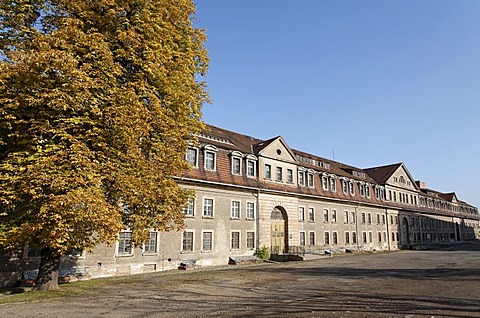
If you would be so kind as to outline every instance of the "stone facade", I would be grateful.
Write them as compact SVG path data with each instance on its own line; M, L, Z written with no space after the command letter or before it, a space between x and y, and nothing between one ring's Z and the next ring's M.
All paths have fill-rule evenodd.
M83 252L65 256L62 266L78 268L92 277L114 276L200 266L224 265L232 261L251 260L257 249L265 246L274 254L299 256L356 251L382 251L403 248L419 248L437 242L449 242L480 239L480 218L477 208L459 200L454 193L445 194L426 188L424 183L414 180L403 163L365 169L361 169L295 150L290 149L282 137L261 140L208 125L207 131L199 136L199 145L189 149L186 158L192 163L193 169L177 177L177 182L183 187L195 190L196 196L185 211L185 232L151 232L151 239L143 246L131 246L128 230L119 234L119 241L111 246L99 245L90 253ZM34 251L25 251L21 262L25 268L34 268L40 259ZM9 266L4 272L15 278Z

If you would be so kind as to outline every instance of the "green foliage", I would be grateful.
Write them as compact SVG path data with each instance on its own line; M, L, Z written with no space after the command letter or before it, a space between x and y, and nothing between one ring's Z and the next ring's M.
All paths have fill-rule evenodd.
M255 255L256 256L265 261L270 259L270 252L269 248L264 245L259 249L256 250Z
M208 59L204 46L205 34L191 24L196 8L191 0L107 0L87 1L65 0L0 0L0 91L0 244L6 247L15 247L25 243L38 247L48 247L57 255L72 249L91 249L100 242L112 243L122 226L132 229L134 242L140 243L146 239L146 229L170 230L183 227L182 209L192 193L180 188L171 178L189 167L184 159L185 149L203 127L200 119L202 103L209 102L204 83L195 79L206 75Z

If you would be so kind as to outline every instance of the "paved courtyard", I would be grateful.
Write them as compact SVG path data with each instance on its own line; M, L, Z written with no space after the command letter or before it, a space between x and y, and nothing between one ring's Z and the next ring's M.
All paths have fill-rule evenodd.
M192 271L176 271L132 276L116 279L112 284L92 287L85 293L60 299L30 303L0 305L0 317L196 317L215 316L248 317L264 316L319 317L480 317L480 242L468 242L426 251L406 251L372 254L342 255L310 261L242 266Z

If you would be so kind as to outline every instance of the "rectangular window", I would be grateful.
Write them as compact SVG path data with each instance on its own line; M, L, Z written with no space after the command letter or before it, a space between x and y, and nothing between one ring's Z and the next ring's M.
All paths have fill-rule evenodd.
M373 234L370 230L369 235L369 243L371 244L373 241Z
M377 232L378 236L377 234L378 238L378 242L381 243L382 241L382 233L381 232Z
M342 180L341 182L342 186L342 189L343 193L348 193L348 186L346 180Z
M247 202L246 209L246 218L249 219L254 219L255 213L255 207L254 203L250 202Z
M330 189L332 192L336 192L336 179L334 178L330 178Z
M198 155L198 150L194 148L187 148L186 159L193 167L197 167L198 165L198 158L197 153Z
M282 167L276 167L276 181L282 182L281 181L283 180L282 171Z
M362 232L363 243L366 244L367 244L367 233L366 232Z
M366 196L369 197L370 197L370 186L368 185L365 186Z
M390 224L393 224L394 223L393 219L393 215L390 215Z
M362 213L361 217L362 215L362 219L360 220L362 220L362 224L365 224L366 222L366 217L365 213Z
M338 243L338 234L337 232L333 232L332 235L332 241L333 245L337 245Z
M352 244L357 244L357 241L356 232L352 232Z
M326 176L322 176L322 186L323 190L328 190L328 178Z
M250 160L247 160L247 176L251 177L255 177L256 176L255 169L255 162Z
M349 213L348 211L344 211L344 223L349 223Z
M315 232L309 232L309 245L315 245Z
M395 234L396 233L392 232L392 241L395 241Z
M324 214L323 212L324 220L322 221L327 222L328 222L329 218L329 213L328 209L324 209Z
M206 151L205 154L205 169L208 170L215 170L215 159L216 155L215 152Z
M182 251L185 252L192 252L193 250L193 232L189 231L184 231L182 237Z
M386 223L386 218L385 214L382 214L382 224L385 225Z
M158 233L156 232L150 232L149 239L145 242L144 249L144 253L157 253L157 241Z
M329 232L324 232L324 237L325 243L324 241L325 245L329 245L330 243L330 239Z
M312 173L308 173L307 176L307 181L308 187L314 187L314 175Z
M132 232L121 232L118 237L118 247L117 254L120 255L129 255L133 254L132 251Z
M299 207L299 221L303 222L305 219L305 208L303 207Z
M306 245L306 241L305 232L301 232L299 233L300 235L299 240L300 240L299 242L300 246L304 246Z
M387 232L383 232L384 242L388 241L387 240Z
M239 175L241 175L241 159L236 157L233 157L232 160L232 174Z
M298 174L298 184L302 186L305 185L305 179L304 181L305 172L301 171L299 171Z
M351 212L351 221L352 223L356 223L356 219L355 212Z
M337 215L336 210L332 210L332 223L336 223L337 221Z
M349 232L345 232L345 244L350 244L350 237Z
M349 182L349 189L350 195L354 195L354 184L351 180L351 182Z
M247 237L247 242L246 242L248 250L249 249L254 249L255 247L255 233L253 232L248 232L246 233Z
M204 201L203 216L206 217L213 217L213 199L209 199L205 198Z
M293 170L291 169L287 169L287 182L289 183L293 183Z
M193 217L194 215L194 199L189 199L186 208L185 207L184 212L185 216L189 217Z
M380 224L380 214L377 213L376 215L377 223L378 224Z
M232 232L231 235L231 249L240 249L240 232Z
M213 232L209 231L206 231L202 233L202 251L207 252L208 252L212 251L213 247Z
M368 224L372 224L372 220L371 213L368 213Z
M308 212L309 216L309 222L313 222L315 221L315 217L314 208L309 208L308 210L309 214Z
M240 218L240 202L238 201L232 201L231 206L231 218L238 219Z
M264 178L270 180L271 178L271 165L267 164L265 164L264 171Z

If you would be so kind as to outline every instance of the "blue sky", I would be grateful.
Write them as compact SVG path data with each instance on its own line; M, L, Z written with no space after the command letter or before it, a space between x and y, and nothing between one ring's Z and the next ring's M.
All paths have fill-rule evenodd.
M203 118L207 123L262 139L281 135L292 148L332 159L335 152L335 160L362 168L404 162L413 177L426 182L427 187L444 192L456 192L459 198L480 208L480 35L480 1L454 0L377 1L355 0L256 0L197 0L197 25L207 30L207 46L211 60L207 83L214 103L203 108Z

